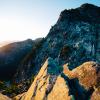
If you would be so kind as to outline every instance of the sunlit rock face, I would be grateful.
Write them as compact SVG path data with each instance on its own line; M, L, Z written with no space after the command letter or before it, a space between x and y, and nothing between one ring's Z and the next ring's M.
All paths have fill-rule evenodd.
M67 68L69 66L64 65L64 71L65 75L67 75L70 79L73 78L78 78L79 82L84 88L88 90L92 88L98 88L100 85L100 65L97 64L97 63L90 61L92 62L86 62L81 65L80 66L76 68L71 71Z
M0 93L0 100L12 100L10 98Z
M26 93L19 95L14 98L17 100L90 100L88 99L95 100L99 100L100 95L99 91L100 85L100 65L95 62L86 62L71 71L67 68L69 66L64 65L64 67L59 66L56 61L51 58L48 58L44 64L41 68L38 74L34 80L32 84ZM21 98L18 98L19 97Z
M77 79L79 80L75 80L74 83L73 85L71 80L70 82L71 82L70 88L72 89L72 92L74 89L74 93L76 92L77 94L74 94L75 98L75 100L89 100L87 99L94 100L99 100L100 98L100 64L96 63L97 62L89 61L91 62L86 62L76 68L72 70L69 70L68 68L68 64L66 64L63 66L64 70L63 68L63 73L67 76L68 76L69 79ZM82 97L79 97L80 96Z
M100 87L98 87L93 93L91 97L91 100L99 100L100 98Z
M18 71L16 75L16 78L17 82L21 82L31 78L32 75L36 75L46 59L49 57L51 57L56 60L59 65L64 65L62 64L68 63L70 69L73 69L83 63L87 61L95 61L100 62L100 24L100 20L98 20L100 17L100 7L95 6L90 4L84 4L80 7L75 9L67 10L62 11L59 18L57 22L54 26L52 26L48 34L44 39L40 45L35 49L37 50L33 50L33 52L30 56L30 58L27 58L27 61L24 61L24 63L20 65L21 70Z
M44 64L41 68L39 72L31 86L24 96L21 97L20 100L64 100L68 99L66 100L71 100L71 96L69 94L69 89L67 84L64 78L63 77L62 78L60 74L62 70L62 68L56 64L56 63L52 58L48 58Z

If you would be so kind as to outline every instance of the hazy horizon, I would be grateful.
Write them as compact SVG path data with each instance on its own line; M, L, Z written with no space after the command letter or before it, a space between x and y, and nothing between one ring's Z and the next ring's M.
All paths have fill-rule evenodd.
M76 8L85 3L91 3L95 5L100 6L100 1L98 0L76 0L78 1L72 0L38 0L2 0L2 1L0 0L0 34L1 34L0 38L0 42L7 41L14 41L18 40L18 41L27 39L29 38L34 39L42 37L45 37L48 33L52 25L53 26L55 24L58 18L61 11L65 9L67 9Z

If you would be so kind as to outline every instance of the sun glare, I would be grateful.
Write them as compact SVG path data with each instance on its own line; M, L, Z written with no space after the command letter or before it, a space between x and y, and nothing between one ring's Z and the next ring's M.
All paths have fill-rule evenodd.
M16 17L6 18L2 17L4 18L0 18L0 35L1 33L0 42L1 42L5 40L7 41L10 40L8 41L17 40L23 40L29 38L36 39L34 38L42 37L41 34L42 30L43 31L42 27L39 27L37 24L37 23L30 21L32 20L23 19L19 19Z

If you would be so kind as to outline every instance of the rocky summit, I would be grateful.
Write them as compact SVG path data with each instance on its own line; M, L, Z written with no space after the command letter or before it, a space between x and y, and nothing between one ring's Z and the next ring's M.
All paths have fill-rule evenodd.
M8 92L8 87L5 91L1 90L3 94L6 94L15 100L100 100L100 19L100 7L90 4L86 3L75 9L71 9L62 11L55 25L51 27L51 28L48 34L45 38L36 40L36 44L32 48L31 52L28 53L20 63L17 68L16 72L13 76L12 80L11 81L13 85L14 86L10 88L10 92Z
M14 82L20 83L24 83L26 82L28 78L29 80L38 73L41 67L47 58L50 57L54 59L55 59L58 64L58 65L62 65L66 63L70 64L69 65L69 69L73 69L85 62L89 61L93 61L100 62L100 23L98 19L100 18L100 7L90 4L84 4L80 7L75 9L71 9L62 11L57 22L54 26L52 26L47 36L38 44L36 48L35 47L30 55L29 53L29 55L24 62L19 65L20 66L14 78Z

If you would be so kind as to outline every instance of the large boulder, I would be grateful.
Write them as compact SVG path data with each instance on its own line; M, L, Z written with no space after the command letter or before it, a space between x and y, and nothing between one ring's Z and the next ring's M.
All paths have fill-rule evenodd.
M68 69L68 65L66 64L65 63L63 73L71 79L76 78L79 80L79 84L86 90L88 90L86 91L92 90L92 94L93 93L91 97L91 100L99 100L100 98L100 65L98 63L94 62L90 61L92 62L86 62L81 65L78 67L72 70L72 71Z
M100 85L100 67L97 63L93 62L86 62L84 63L78 67L76 68L71 71L68 69L66 65L64 65L64 71L63 71L65 74L66 75L70 78L78 78L80 83L80 84L84 86L84 88L89 89L93 87L98 87L96 86Z

